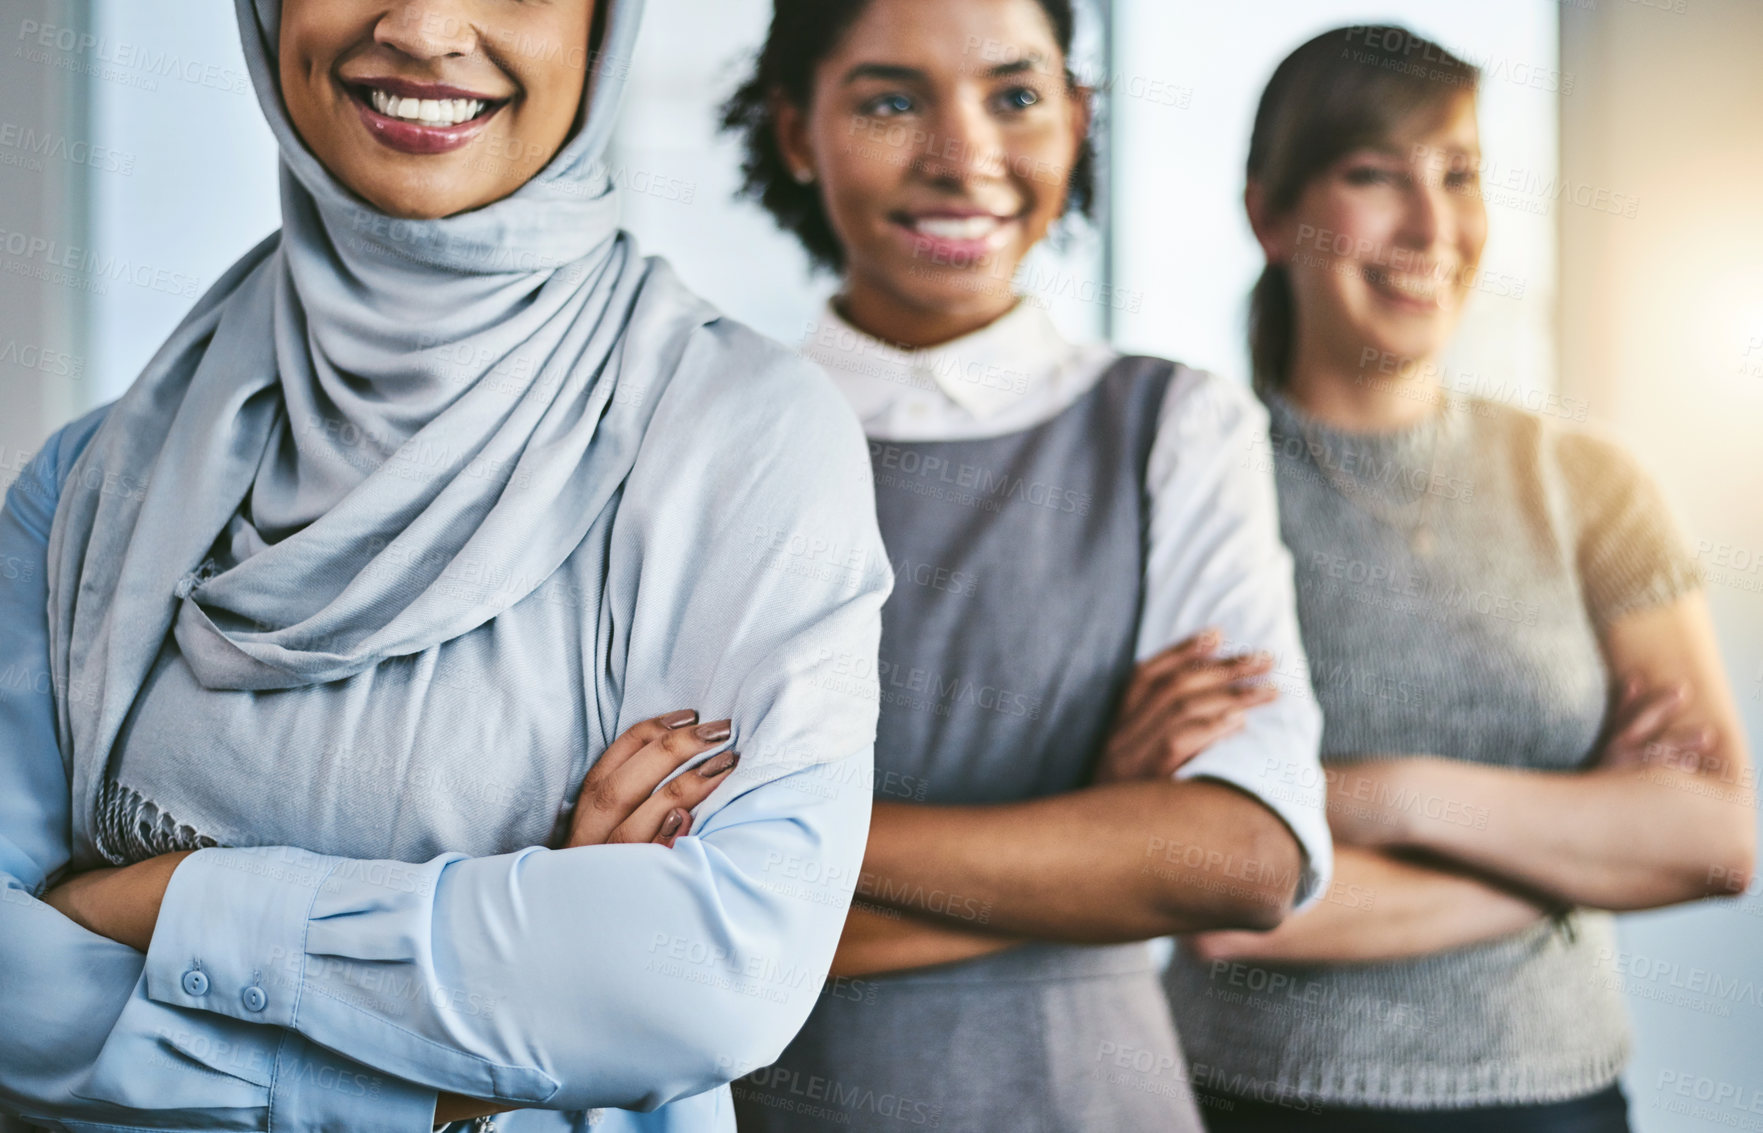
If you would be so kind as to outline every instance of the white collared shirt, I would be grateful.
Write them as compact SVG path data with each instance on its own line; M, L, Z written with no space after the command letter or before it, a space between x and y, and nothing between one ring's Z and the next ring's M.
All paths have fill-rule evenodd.
M1150 517L1144 600L1135 652L1141 661L1213 625L1224 634L1223 654L1265 649L1275 657L1279 700L1250 711L1244 729L1216 743L1180 769L1179 778L1202 776L1226 781L1261 800L1292 828L1307 856L1297 894L1304 905L1321 897L1333 868L1319 754L1321 720L1299 634L1291 557L1281 538L1265 409L1246 388L1216 376L1178 365L1162 406L1147 471ZM1089 391L1120 355L1104 344L1075 345L1063 338L1044 309L1027 299L990 325L939 347L904 351L855 329L829 305L802 345L804 354L824 367L855 409L870 439L899 442L975 439L1009 434L1049 421Z

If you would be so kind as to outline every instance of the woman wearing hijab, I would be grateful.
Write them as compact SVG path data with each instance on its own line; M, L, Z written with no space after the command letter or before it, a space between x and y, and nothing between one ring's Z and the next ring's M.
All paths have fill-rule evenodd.
M1332 897L1265 934L1209 933L1184 944L1166 982L1214 1131L1625 1133L1629 1126L1619 1078L1630 1047L1612 912L1656 908L1745 889L1754 863L1753 772L1694 562L1653 482L1617 444L1505 404L1448 390L1439 361L1477 278L1490 220L1479 188L1478 70L1404 28L1362 26L1330 30L1298 48L1275 70L1260 104L1249 149L1246 206L1268 263L1252 302L1252 359L1272 420L1264 459L1277 472L1283 533L1297 560L1302 630L1322 708L1338 869Z
M1091 189L1087 94L1068 68L1075 14L1068 0L780 0L755 73L727 109L746 139L748 187L842 284L806 347L856 407L870 441L879 515L897 585L884 610L875 810L861 884L825 996L780 1061L735 1083L743 1130L800 1133L829 1129L1198 1131L1200 1123L1147 938L1204 928L1266 928L1322 893L1331 861L1315 751L1321 720L1304 678L1289 557L1279 539L1271 476L1248 469L1266 418L1248 390L1184 366L1065 340L1039 305L1012 286L1024 255Z
M52 1127L413 1130L505 1109L509 1131L731 1129L728 1080L774 1058L813 1006L855 880L869 808L879 610L889 586L857 424L826 380L786 351L721 318L620 233L603 161L639 17L636 0L476 7L238 0L245 55L282 155L283 230L246 256L204 297L123 397L51 437L0 513L0 555L20 569L0 597L6 664L33 676L0 692L0 1110ZM723 749L645 800L680 763Z

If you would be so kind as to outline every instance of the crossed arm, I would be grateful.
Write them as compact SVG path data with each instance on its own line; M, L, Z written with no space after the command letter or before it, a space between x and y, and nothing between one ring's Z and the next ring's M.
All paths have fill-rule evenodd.
M972 959L1031 939L1093 944L1129 941L1208 928L1270 929L1290 913L1305 855L1292 831L1267 805L1227 782L1169 776L1221 738L1243 732L1250 713L1275 699L1275 690L1257 681L1272 665L1267 656L1213 657L1218 636L1201 634L1141 665L1122 705L1122 721L1105 752L1100 783L1082 790L1016 803L981 807L876 803L857 896L834 962L834 974L853 976ZM1171 845L1198 852L1168 854Z
M1557 908L1576 905L1620 911L1650 908L1745 891L1755 866L1754 774L1703 596L1695 593L1664 606L1626 616L1609 625L1602 641L1609 669L1625 677L1614 722L1595 765L1586 771L1559 773L1486 766L1424 756L1366 762L1330 770L1330 821L1338 846L1336 879L1327 899L1268 934L1217 932L1191 938L1189 945L1203 957L1299 962L1354 962L1416 956L1486 940L1522 928ZM1376 802L1417 797L1445 800L1434 812Z
M691 831L692 812L739 763L739 753L723 752L686 771L680 769L729 738L731 720L700 723L696 710L682 710L638 723L618 738L589 771L579 792L569 835L561 848L649 843L669 848ZM163 854L128 867L94 870L78 874L45 892L41 900L87 931L146 954L150 949L161 905L175 871L190 852ZM435 1125L508 1111L517 1106L441 1091L435 1103Z
M696 556L626 555L613 559L606 585L635 616L622 628L627 689L619 708L627 724L685 700L729 709L746 761L726 774L672 849L642 844L534 848L479 858L447 853L425 863L365 862L281 847L217 848L158 863L132 894L163 899L104 926L147 946L146 955L43 902L71 864L71 792L47 685L45 547L66 465L55 439L12 490L0 518L0 559L20 568L0 589L1 663L30 676L0 685L0 1040L0 1110L56 1129L105 1124L144 1128L409 1130L452 1115L436 1098L449 1091L498 1105L566 1110L678 1106L683 1121L716 1108L715 1087L772 1060L812 1009L815 979L756 998L742 979L697 983L670 958L681 951L721 969L825 971L860 857L868 811L875 701L818 678L822 658L874 654L888 577L872 518L852 503L867 480L855 421L815 429L780 413L753 426L762 458L703 438L688 421L655 431L721 464L699 480L681 482L666 449L634 468L619 520L638 544L656 515L703 530L819 524L819 534L879 564L855 580L802 581L778 551L729 538L708 542ZM814 863L827 886L807 900L781 878L777 860ZM744 601L772 612L730 628L726 612ZM852 499L827 499L828 485L846 485ZM677 412L700 408L683 394Z
M1134 940L1207 928L1266 929L1278 923L1330 865L1319 797L1282 778L1278 769L1298 771L1297 784L1316 781L1320 718L1306 680L1284 683L1282 676L1304 672L1290 557L1281 540L1272 471L1253 458L1265 446L1266 415L1249 393L1223 380L1183 369L1170 383L1146 471L1149 517L1139 641L1142 663L1125 693L1093 787L1026 802L974 808L877 803L854 912L847 922L833 970L852 976L966 959L1031 939L1091 943ZM926 891L960 896L933 909L915 896ZM1171 647L1169 643L1208 624L1219 628Z

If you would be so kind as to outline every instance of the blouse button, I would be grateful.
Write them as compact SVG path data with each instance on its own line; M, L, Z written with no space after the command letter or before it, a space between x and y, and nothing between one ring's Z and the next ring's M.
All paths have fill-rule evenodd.
M198 997L205 995L209 988L209 979L200 969L191 969L184 974L181 981L182 988L187 995Z
M267 996L265 992L260 986L253 985L244 989L241 996L242 1003L246 1010L253 1013L262 1012L267 1005Z

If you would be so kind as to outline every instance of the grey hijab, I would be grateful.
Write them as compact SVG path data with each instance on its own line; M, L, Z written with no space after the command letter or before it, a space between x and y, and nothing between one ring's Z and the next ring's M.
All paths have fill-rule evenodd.
M594 56L584 121L548 167L511 196L471 213L434 221L396 221L359 200L328 173L302 143L282 109L276 51L281 0L236 0L246 59L281 153L282 230L245 256L200 301L110 413L73 468L55 516L48 553L50 646L62 752L70 766L76 814L88 813L111 747L168 629L204 688L280 690L338 680L452 639L481 625L544 583L616 498L659 394L693 331L717 316L621 234L605 158L640 19L641 0L611 0L601 50Z

